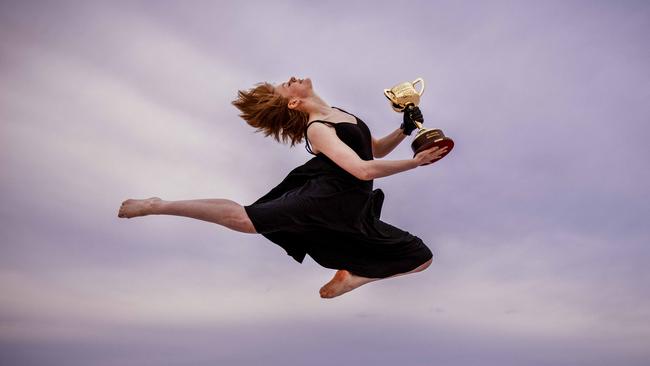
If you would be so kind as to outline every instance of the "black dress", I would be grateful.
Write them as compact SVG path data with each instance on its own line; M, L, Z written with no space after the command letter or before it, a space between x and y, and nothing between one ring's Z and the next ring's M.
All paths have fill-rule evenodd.
M319 153L312 159L292 170L279 185L250 205L244 207L257 232L281 247L300 264L307 253L322 267L333 269L344 269L356 275L371 278L383 278L410 271L432 258L432 253L420 238L380 220L384 194L381 189L373 189L373 181L360 180L341 168L323 153ZM344 122L312 121L307 127L316 122L323 123L335 128L337 136L350 147L364 160L373 160L370 130L362 120L355 116L357 123ZM305 131L306 148L312 154L307 135Z

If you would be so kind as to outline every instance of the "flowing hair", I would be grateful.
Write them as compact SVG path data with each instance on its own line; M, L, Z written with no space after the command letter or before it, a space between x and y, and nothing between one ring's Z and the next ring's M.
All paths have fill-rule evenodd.
M246 91L238 90L238 97L231 103L241 111L240 117L244 119L250 126L256 128L256 132L263 132L265 136L273 135L275 140L282 143L291 142L291 147L303 141L304 136L309 115L304 112L288 108L289 99L275 92L273 85L267 82L263 82L255 85L256 86Z

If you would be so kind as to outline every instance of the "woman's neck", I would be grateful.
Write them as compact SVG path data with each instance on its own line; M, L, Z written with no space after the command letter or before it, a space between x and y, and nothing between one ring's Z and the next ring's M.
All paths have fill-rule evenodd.
M323 119L327 118L331 114L333 110L331 106L321 98L315 95L304 102L303 111L309 114L309 120L319 119Z

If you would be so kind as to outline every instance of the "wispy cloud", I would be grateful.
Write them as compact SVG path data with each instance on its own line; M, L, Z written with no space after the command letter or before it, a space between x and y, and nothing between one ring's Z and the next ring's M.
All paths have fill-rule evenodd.
M418 364L424 359L444 364L555 364L644 364L650 329L647 258L649 175L647 167L649 52L645 46L650 8L642 3L542 3L360 2L349 4L165 2L37 3L3 2L0 6L0 216L0 353L21 364L57 359L66 365L167 363L198 364L228 363L315 364L331 363ZM401 117L390 110L380 90L403 80L423 76L428 84L422 104L427 126L441 128L458 143L453 153L436 165L374 181L387 194L382 219L421 237L437 255L433 266L423 273L372 283L331 302L318 298L318 289L333 274L308 259L298 266L283 250L259 236L240 234L206 222L166 216L119 220L116 212L123 199L159 196L167 199L228 198L247 205L272 188L292 169L310 158L301 145L291 149L253 132L230 104L237 91L264 80L275 82L292 75L312 76L317 92L329 102L357 114L378 137L398 127ZM401 159L412 156L407 141L388 158Z

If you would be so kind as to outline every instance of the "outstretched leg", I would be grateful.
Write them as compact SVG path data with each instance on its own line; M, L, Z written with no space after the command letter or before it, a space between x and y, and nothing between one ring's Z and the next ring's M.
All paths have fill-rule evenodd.
M339 296L363 285L367 283L383 279L384 278L368 278L355 275L346 270L338 270L332 279L319 290L321 298L331 298ZM386 278L395 277L422 271L430 266L432 259L429 259L428 261L411 271L394 275Z
M233 201L225 199L204 199L173 201L166 201L156 197L140 200L130 199L123 202L118 213L118 217L129 218L148 215L171 215L187 217L219 224L233 230L248 233L257 233L243 206Z

